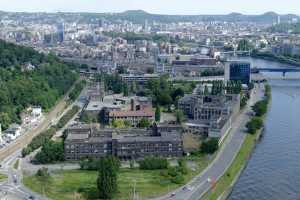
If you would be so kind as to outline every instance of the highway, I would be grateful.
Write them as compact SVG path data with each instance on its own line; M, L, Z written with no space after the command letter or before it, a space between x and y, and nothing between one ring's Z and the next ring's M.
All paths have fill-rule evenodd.
M218 180L226 171L233 161L235 157L239 151L242 144L245 138L245 125L248 121L251 115L252 115L251 106L256 102L262 98L264 94L263 87L263 83L261 86L257 86L254 88L252 97L249 101L246 107L232 124L232 129L222 146L213 162L200 174L192 179L189 183L182 187L161 197L152 200L198 200L211 188L211 180ZM193 188L189 190L185 188Z

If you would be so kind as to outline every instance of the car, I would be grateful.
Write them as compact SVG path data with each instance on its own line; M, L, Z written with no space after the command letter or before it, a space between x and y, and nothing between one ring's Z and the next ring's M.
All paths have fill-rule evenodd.
M186 186L182 188L183 190L187 191L191 191L195 188L191 186Z
M35 197L31 195L31 196L28 197L27 200L35 200L36 198Z
M170 197L173 197L177 194L174 192L172 193L171 193Z

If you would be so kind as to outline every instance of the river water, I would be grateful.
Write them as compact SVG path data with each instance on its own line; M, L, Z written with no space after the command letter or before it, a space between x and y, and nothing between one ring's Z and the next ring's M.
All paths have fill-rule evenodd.
M252 155L246 168L241 175L235 186L229 200L295 200L300 199L300 80L275 80L269 82L272 89L272 100L270 108L265 121L265 128L262 139L258 144ZM262 67L276 67L287 66L282 64L255 59L249 59L253 66ZM268 73L267 76L281 76L281 74ZM287 74L287 76L295 76L300 77L299 73L294 74Z

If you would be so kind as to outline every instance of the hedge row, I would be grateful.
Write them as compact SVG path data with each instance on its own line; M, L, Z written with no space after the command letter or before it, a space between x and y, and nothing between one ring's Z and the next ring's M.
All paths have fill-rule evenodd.
M22 152L22 156L24 157L28 155L34 151L39 148L44 144L48 142L54 136L56 132L57 131L66 125L69 120L78 112L80 108L77 106L73 106L72 109L67 112L59 121L56 126L51 126L50 128L43 132L33 138L31 142L26 146L28 147L23 148Z

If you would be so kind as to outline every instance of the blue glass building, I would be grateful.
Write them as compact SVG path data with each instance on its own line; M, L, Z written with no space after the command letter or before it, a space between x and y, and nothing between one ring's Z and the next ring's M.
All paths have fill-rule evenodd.
M231 61L226 64L225 71L225 80L229 81L241 81L243 85L244 84L249 84L251 80L251 65L249 62L235 61Z

